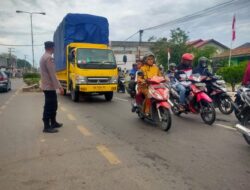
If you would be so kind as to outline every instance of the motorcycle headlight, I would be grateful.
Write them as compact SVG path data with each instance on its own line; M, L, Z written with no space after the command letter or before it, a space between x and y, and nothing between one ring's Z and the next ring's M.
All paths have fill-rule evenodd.
M112 76L110 80L110 83L117 83L118 81L118 77L116 76Z
M76 84L87 84L87 77L76 75L75 80L76 78Z

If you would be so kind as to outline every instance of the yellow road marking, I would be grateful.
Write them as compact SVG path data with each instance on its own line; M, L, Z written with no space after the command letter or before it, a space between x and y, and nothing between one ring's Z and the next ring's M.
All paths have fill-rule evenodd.
M85 136L92 136L92 133L86 128L82 126L77 126L78 130Z
M74 121L77 119L71 114L67 114L69 120Z
M60 106L60 109L65 112L67 111L66 108L65 108L62 106Z
M1 107L2 110L6 108L6 105L4 105L2 106Z
M109 164L116 165L121 163L121 162L117 157L117 156L112 153L108 148L103 145L99 145L96 147L99 152L111 163Z

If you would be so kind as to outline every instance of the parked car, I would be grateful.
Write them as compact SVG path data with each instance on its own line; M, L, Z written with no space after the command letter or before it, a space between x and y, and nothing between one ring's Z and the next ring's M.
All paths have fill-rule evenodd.
M7 91L11 90L11 83L10 79L7 74L3 71L0 71L0 91L2 91L9 92Z

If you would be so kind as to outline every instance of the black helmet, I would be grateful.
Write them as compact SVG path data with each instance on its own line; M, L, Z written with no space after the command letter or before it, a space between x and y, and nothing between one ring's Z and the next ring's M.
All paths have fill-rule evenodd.
M169 66L169 70L175 70L176 66L176 64L174 63L170 63Z
M208 65L208 60L209 62L208 58L207 58L203 56L204 57L200 57L198 60L199 67L200 66L204 68L206 68Z

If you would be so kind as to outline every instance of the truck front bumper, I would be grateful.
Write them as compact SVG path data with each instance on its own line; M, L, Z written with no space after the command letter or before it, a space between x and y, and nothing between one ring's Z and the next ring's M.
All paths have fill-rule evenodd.
M117 84L109 84L105 85L78 85L79 91L82 92L87 92L91 93L91 92L93 93L98 92L98 93L102 92L106 92L117 91Z

